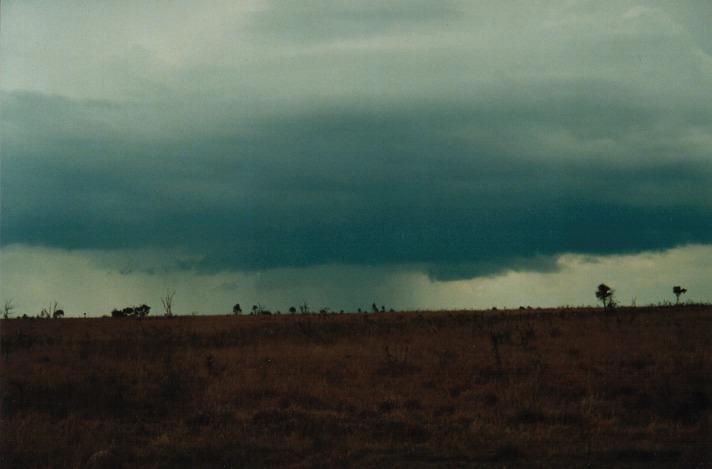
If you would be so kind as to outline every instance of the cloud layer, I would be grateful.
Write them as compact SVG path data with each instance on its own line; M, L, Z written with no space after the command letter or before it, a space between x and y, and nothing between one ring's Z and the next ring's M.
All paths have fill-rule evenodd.
M702 3L628 2L404 2L208 2L197 9L193 2L106 2L89 8L79 2L4 2L2 15L1 174L0 243L42 246L68 250L181 252L171 265L208 274L343 265L393 269L413 266L433 280L458 280L513 271L557 272L560 254L628 254L712 241L712 35L700 19L712 15L712 8Z

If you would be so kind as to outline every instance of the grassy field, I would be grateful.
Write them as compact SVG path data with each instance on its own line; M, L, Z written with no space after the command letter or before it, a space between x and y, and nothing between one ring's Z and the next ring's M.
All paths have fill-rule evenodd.
M712 307L690 305L675 307L600 309L579 309L306 315L195 317L127 319L13 319L0 321L2 352L0 466L9 468L140 467L154 468L233 467L574 467L597 466L636 467L711 467L712 457Z

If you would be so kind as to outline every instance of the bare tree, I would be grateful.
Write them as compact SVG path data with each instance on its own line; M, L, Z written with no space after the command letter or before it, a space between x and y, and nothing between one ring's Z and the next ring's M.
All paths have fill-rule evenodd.
M163 305L165 312L165 316L170 317L174 316L173 315L172 309L173 305L173 300L176 292L175 291L171 293L167 293L166 296L161 298L161 301Z
M675 294L676 298L676 305L679 304L679 299L681 295L687 292L687 289L683 288L680 286L674 286L673 289L673 293Z
M2 309L2 316L4 319L8 319L13 313L12 312L15 308L14 304L13 306L12 300L6 300Z

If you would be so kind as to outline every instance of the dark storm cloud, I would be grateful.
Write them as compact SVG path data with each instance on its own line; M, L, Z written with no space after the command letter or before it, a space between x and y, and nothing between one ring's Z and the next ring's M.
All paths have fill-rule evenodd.
M690 121L666 125L663 113L646 105L637 106L615 99L616 89L594 87L587 82L546 89L548 100L517 91L469 103L427 102L356 109L338 105L306 109L299 114L246 117L228 105L219 114L234 126L223 123L219 135L197 131L162 139L140 132L156 115L173 113L173 108L138 110L133 106L50 97L29 93L7 93L3 97L2 244L18 242L66 248L180 248L203 257L196 266L206 271L329 264L386 265L421 265L433 278L450 279L492 274L506 269L550 271L556 267L552 256L564 252L595 253L630 253L696 242L712 243L712 171L708 157L679 139L684 128L711 121L701 106L691 105ZM601 154L595 143L604 138L610 154ZM573 91L587 89L585 98ZM562 134L573 141L558 141Z

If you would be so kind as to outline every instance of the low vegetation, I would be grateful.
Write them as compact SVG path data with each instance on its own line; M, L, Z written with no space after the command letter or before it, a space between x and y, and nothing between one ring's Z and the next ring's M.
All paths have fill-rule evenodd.
M178 468L207 467L484 467L522 466L607 467L699 467L712 465L712 307L704 304L643 308L589 308L474 312L470 311L307 315L236 315L217 317L144 317L134 308L132 319L9 319L0 321L2 355L0 466L13 468L116 467Z

